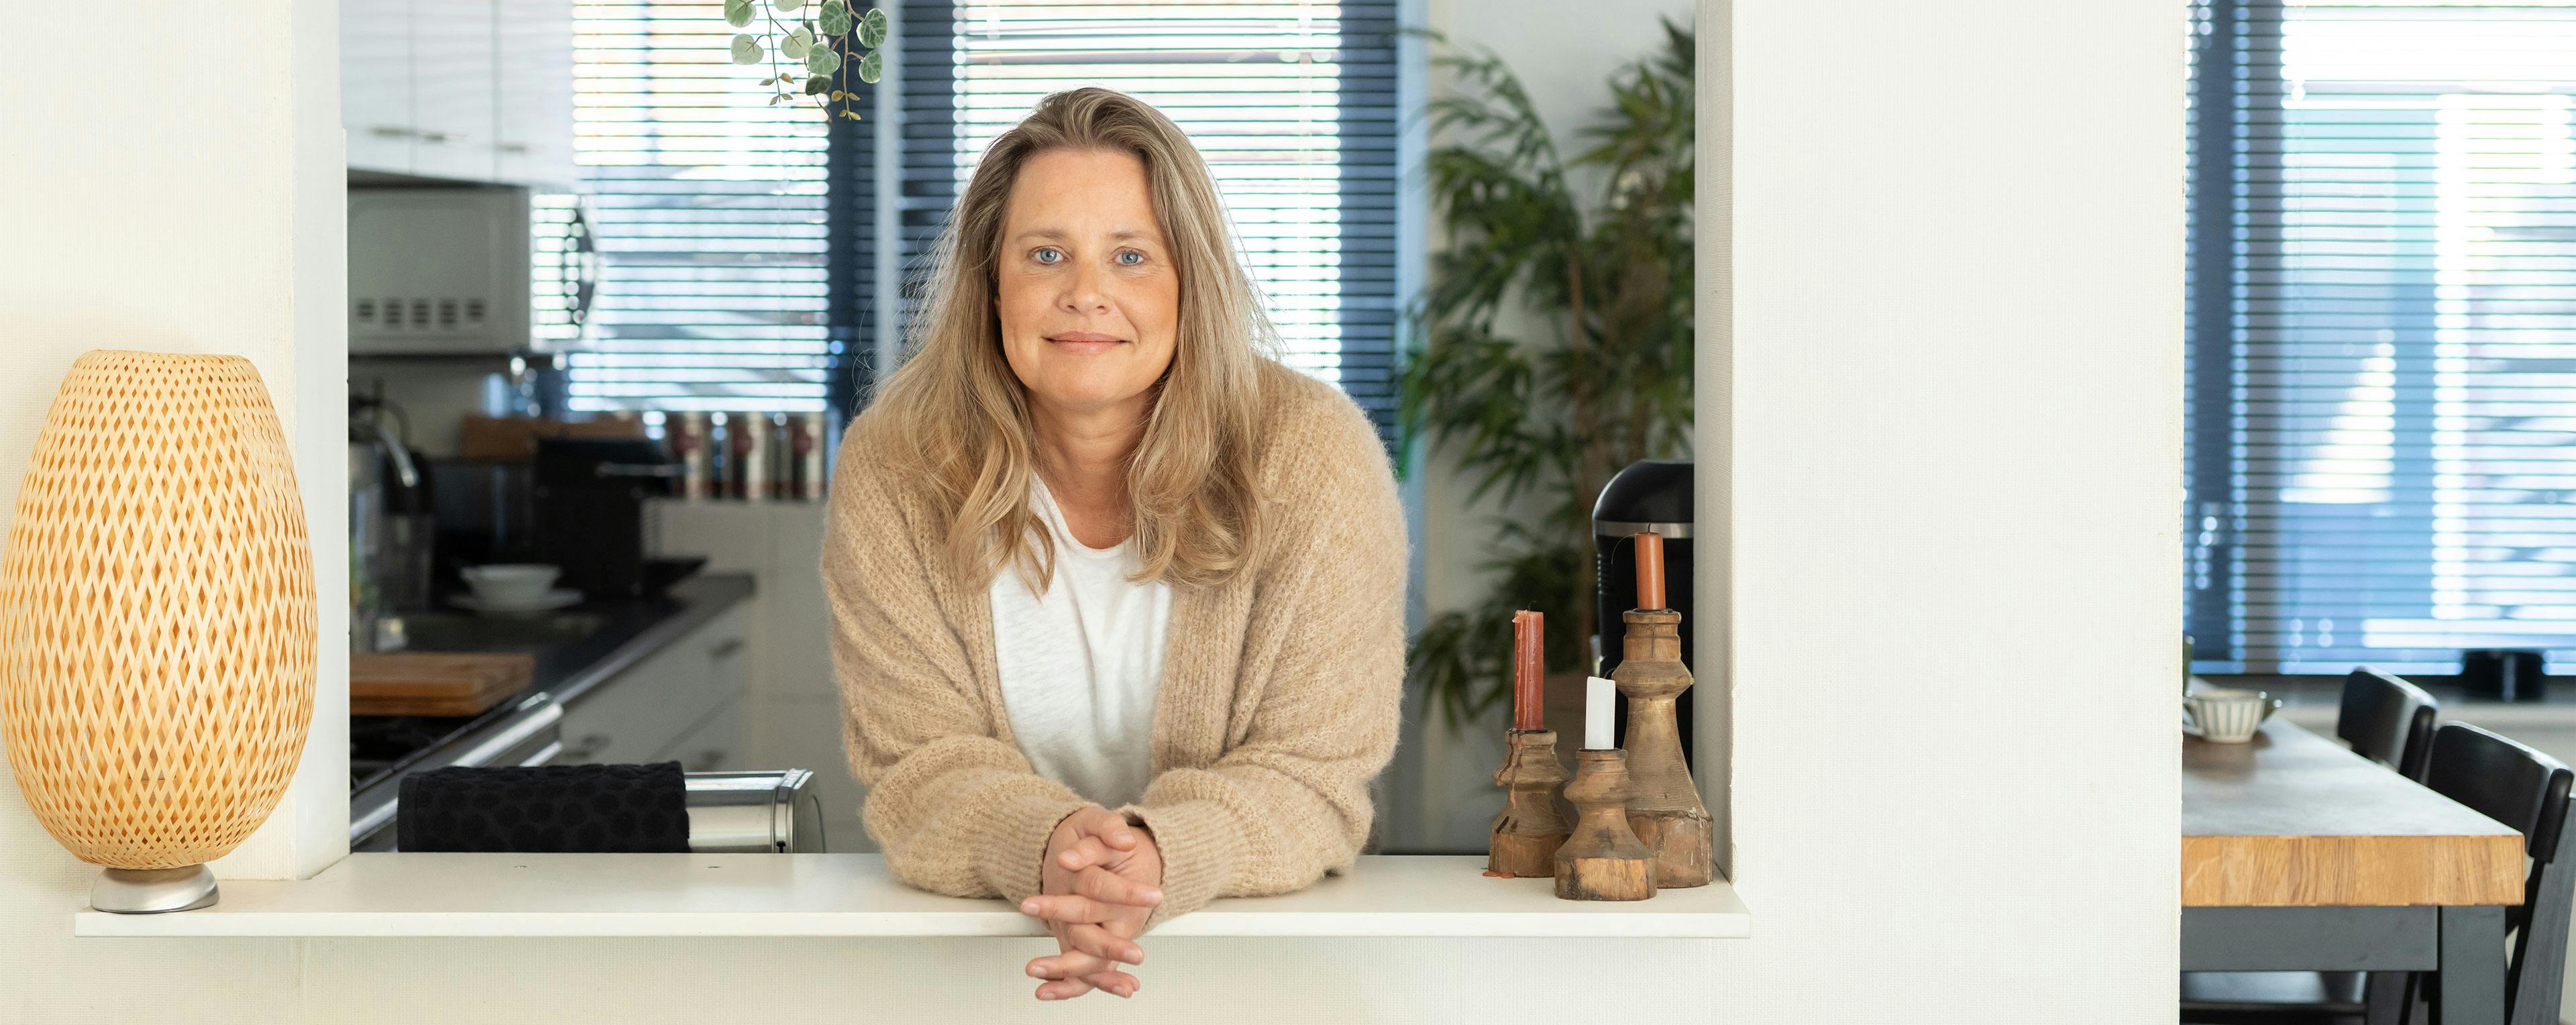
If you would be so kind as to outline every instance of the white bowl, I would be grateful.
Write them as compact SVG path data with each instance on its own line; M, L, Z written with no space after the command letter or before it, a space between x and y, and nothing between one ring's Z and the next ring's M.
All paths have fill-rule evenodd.
M500 608L534 605L545 600L561 571L557 566L534 564L494 564L464 568L461 574L483 606Z

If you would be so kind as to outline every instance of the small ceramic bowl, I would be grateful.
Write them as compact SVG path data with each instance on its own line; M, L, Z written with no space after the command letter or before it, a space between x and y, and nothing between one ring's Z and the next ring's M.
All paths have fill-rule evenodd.
M2268 717L2283 705L2263 692L2236 688L2204 687L2185 696L2183 700L2186 715L2185 732L2209 741L2223 743L2240 743L2249 741Z
M536 564L494 564L464 568L460 574L485 606L499 607L532 605L545 600L561 571L557 566Z

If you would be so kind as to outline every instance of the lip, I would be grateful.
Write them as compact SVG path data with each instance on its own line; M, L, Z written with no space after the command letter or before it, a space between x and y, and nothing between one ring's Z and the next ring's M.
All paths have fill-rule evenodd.
M1066 332L1045 337L1052 342L1072 344L1091 343L1115 343L1123 340L1110 335L1086 332Z

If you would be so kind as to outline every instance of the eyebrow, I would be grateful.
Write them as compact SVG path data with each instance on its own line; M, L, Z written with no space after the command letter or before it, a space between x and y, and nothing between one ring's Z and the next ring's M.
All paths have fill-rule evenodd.
M1071 236L1060 228L1044 227L1025 230L1013 236L1012 241L1035 238L1063 240ZM1131 228L1114 231L1110 236L1113 240L1140 240L1154 241L1155 237L1152 233Z

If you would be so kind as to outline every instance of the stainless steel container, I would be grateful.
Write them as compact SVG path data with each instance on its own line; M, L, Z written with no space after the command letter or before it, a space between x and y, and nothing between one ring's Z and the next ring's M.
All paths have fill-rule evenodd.
M680 411L668 414L665 421L665 442L675 458L683 465L682 497L695 500L710 497L710 427L707 415L701 412Z
M811 789L812 771L802 769L690 773L685 777L690 850L697 853L818 853L826 850L819 798Z

